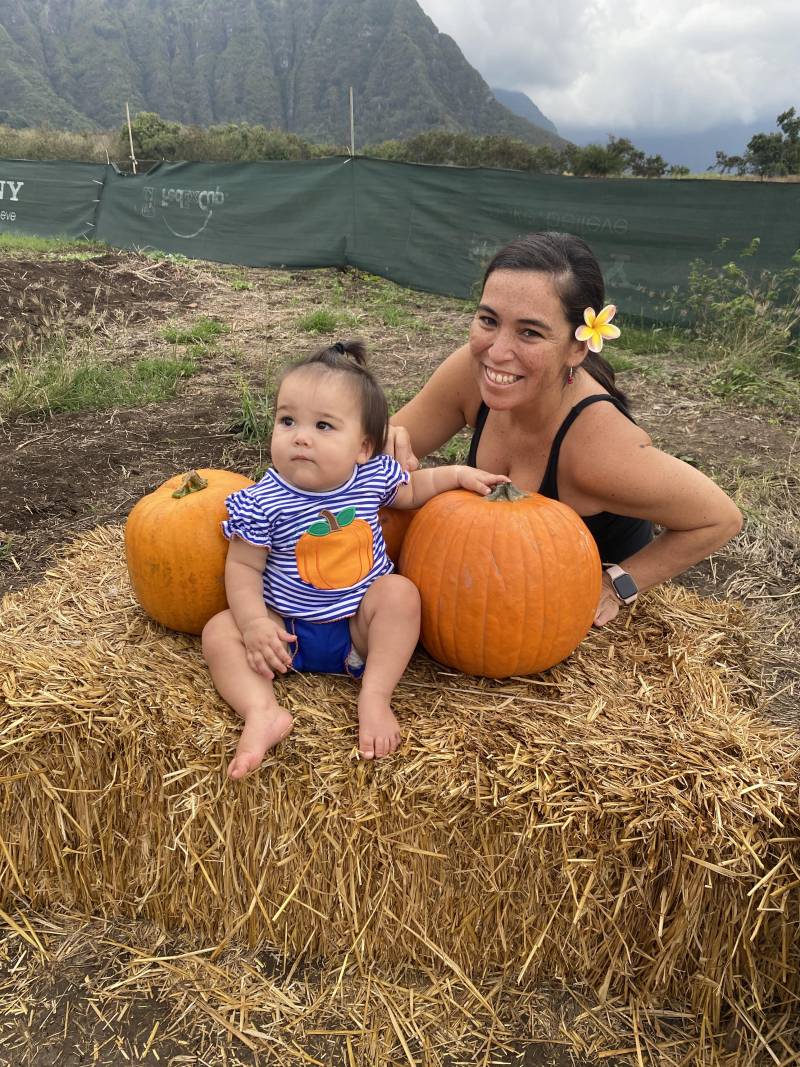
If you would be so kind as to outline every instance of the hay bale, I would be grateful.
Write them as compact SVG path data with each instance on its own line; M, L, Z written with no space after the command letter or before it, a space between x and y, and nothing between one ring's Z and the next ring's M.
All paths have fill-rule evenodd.
M62 905L83 914L147 919L218 945L271 943L288 954L308 953L349 964L445 966L481 999L484 978L499 975L522 991L554 977L635 1005L679 1003L714 1030L726 1010L757 1033L771 1011L790 1017L800 998L800 807L799 736L762 721L747 614L734 603L715 604L669 586L650 593L619 625L594 632L568 661L541 677L495 682L469 679L417 656L396 694L406 742L397 757L370 764L356 761L355 686L344 678L293 675L281 685L281 698L296 717L295 732L243 783L227 782L224 771L239 734L238 721L214 693L195 639L165 632L144 617L133 601L124 567L120 528L100 528L76 543L39 586L5 597L0 612L0 776L0 881L4 910L20 897L36 909Z

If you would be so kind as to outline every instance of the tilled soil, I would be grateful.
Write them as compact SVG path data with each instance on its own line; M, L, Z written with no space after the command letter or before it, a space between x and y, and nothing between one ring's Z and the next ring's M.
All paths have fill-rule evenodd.
M35 337L54 322L77 324L85 320L114 314L131 322L160 318L170 310L191 303L196 297L194 286L177 266L167 260L155 261L139 256L108 253L87 259L58 261L24 260L0 260L0 351L27 338Z

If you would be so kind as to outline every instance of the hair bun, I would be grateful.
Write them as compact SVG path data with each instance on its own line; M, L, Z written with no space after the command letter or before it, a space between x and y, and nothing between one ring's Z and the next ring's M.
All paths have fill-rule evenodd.
M329 351L337 353L342 356L346 356L361 367L367 367L366 346L362 341L353 339L342 341L338 341L330 347Z

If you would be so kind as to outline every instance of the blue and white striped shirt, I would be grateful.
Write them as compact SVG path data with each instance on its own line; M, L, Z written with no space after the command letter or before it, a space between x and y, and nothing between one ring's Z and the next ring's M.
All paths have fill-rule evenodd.
M387 556L377 510L391 503L400 485L408 483L410 477L394 459L382 453L356 467L347 482L333 490L314 493L294 487L271 468L259 483L234 493L226 499L229 518L221 524L227 539L240 537L248 543L269 549L263 577L263 588L265 603L282 616L293 616L320 623L354 615L367 589L377 578L394 570Z

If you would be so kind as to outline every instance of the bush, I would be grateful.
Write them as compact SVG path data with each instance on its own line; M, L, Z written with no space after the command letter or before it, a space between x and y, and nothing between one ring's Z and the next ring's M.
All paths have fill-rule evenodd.
M364 148L363 155L394 161L444 165L474 166L560 173L565 167L564 154L547 145L533 146L520 140L500 135L474 136L464 133L435 130L418 134L402 141L392 140Z
M699 260L691 262L687 297L674 297L673 306L680 300L681 307L691 318L690 331L712 351L725 355L739 367L758 368L783 365L793 373L800 373L800 349L798 345L798 326L800 322L800 249L795 253L789 265L780 271L746 269L758 252L760 240L755 237L737 258L718 266ZM727 247L727 239L720 246L720 250Z

